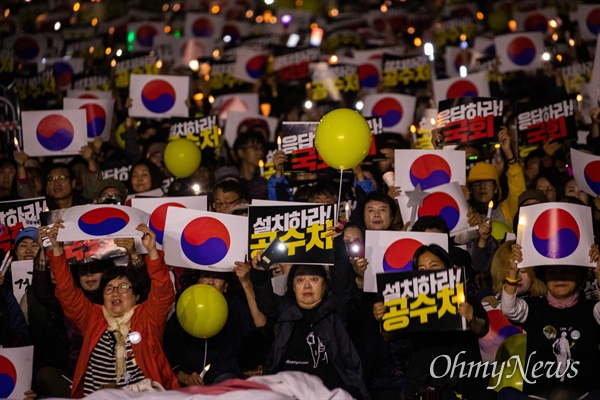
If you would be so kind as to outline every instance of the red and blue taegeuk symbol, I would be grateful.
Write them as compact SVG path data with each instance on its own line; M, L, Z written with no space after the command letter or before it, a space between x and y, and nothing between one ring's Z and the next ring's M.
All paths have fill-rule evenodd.
M409 174L412 185L416 187L419 183L422 190L426 190L430 188L445 184L451 182L452 176L450 165L440 156L433 154L425 154L414 160L410 167Z
M52 64L53 75L54 75L57 86L62 87L60 88L69 87L71 84L74 73L72 66L68 63L59 61Z
M588 185L592 190L596 196L600 194L600 160L596 161L593 161L587 164L584 169L584 177Z
M446 98L449 99L464 97L477 97L479 94L477 87L474 83L467 79L459 79L451 84L448 88Z
M590 32L596 35L600 34L600 8L595 8L589 12L587 17L586 20L586 25L587 27Z
M136 40L138 44L144 47L153 47L153 42L154 36L158 33L157 29L152 25L140 25L136 31L135 36Z
M97 104L91 103L81 105L80 109L84 109L86 112L87 134L88 138L92 139L96 137L101 135L104 130L106 123L107 117L103 107Z
M419 241L408 237L394 241L385 251L383 258L383 270L387 272L409 272L413 270L412 259L416 250L424 244Z
M163 244L164 237L164 233L167 211L168 207L187 208L182 204L174 202L169 202L161 205L154 210L151 215L149 219L149 228L156 233L156 240L158 244Z
M360 87L365 88L377 88L379 81L379 71L374 65L367 63L358 66L358 71L359 81Z
M193 36L198 37L212 37L215 32L215 27L212 21L206 18L200 17L195 20L192 25L192 32Z
M16 369L12 362L7 358L0 355L0 398L8 398L12 393L16 385L17 381L17 374Z
M542 14L538 13L534 13L527 16L524 22L524 31L538 31L544 33L546 33L548 29L548 20L546 16Z
M41 119L36 128L36 137L41 146L52 151L58 151L63 150L69 146L72 142L74 137L74 128L70 120L65 116L58 114L50 114Z
M86 212L79 217L78 226L84 233L95 236L101 236L113 234L118 232L128 224L130 219L128 214L120 209L108 207L99 207Z
M508 57L510 61L517 65L522 66L526 66L532 63L536 56L536 47L533 41L527 37L520 36L513 39L508 45L507 50Z
M267 55L256 55L248 60L245 66L246 71L249 76L255 79L258 79L262 77L266 69L267 63Z
M220 221L212 217L200 217L193 220L186 225L183 230L180 241L182 250L186 257L196 264L208 266L220 262L227 254L230 247L230 235L226 226Z
M538 253L547 258L558 259L566 257L572 254L576 250L579 245L580 239L580 231L576 220L570 213L563 209L557 208L552 208L542 212L534 222L532 232L532 241L534 246Z
M494 358L497 350L504 340L509 337L516 334L522 333L522 328L512 325L504 315L500 309L492 309L487 311L488 318L490 322L488 332L479 342L481 351L488 354L492 358Z
M435 192L427 196L423 201L423 206L418 208L418 217L430 215L437 215L443 217L447 224L450 231L454 229L458 223L460 218L460 209L457 203L449 194L442 192Z
M153 79L145 84L141 92L142 102L147 109L154 113L164 113L170 110L174 106L176 99L176 94L172 85L168 82L162 79Z
M41 50L39 45L37 41L32 37L28 36L23 36L16 39L13 46L14 51L14 55L18 58L26 61L30 60L34 60L39 55Z
M373 105L371 114L375 117L382 117L382 124L384 128L394 127L396 125L402 120L403 114L403 109L402 105L399 101L394 98L390 97L385 97L380 99Z

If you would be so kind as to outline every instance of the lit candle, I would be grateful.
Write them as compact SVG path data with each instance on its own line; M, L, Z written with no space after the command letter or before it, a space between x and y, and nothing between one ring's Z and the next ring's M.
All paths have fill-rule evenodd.
M200 376L201 379L203 379L206 373L210 368L211 364L208 364L202 371L199 376Z
M20 145L19 147L19 142L16 136L14 138L14 142L15 148L17 152L21 152Z
M259 160L258 165L261 178L262 177L264 177L264 162L263 160Z
M582 110L582 104L583 96L581 94L577 94L576 98L577 104L577 111L581 112Z
M281 136L278 136L277 138L277 142L278 150L280 151L282 150L281 145L282 141Z
M417 129L415 125L413 124L412 124L409 129L412 136L413 142L413 143L417 143L417 134L416 136Z
M349 201L347 201L345 205L345 216L347 221L351 220L350 219L351 213L351 209Z
M488 204L488 209L486 217L487 217L489 223L491 224L491 217L493 206L493 201L490 201Z
M516 243L520 245L521 245L522 239L524 232L524 231L526 220L524 216L521 216L519 219L517 228L517 232Z

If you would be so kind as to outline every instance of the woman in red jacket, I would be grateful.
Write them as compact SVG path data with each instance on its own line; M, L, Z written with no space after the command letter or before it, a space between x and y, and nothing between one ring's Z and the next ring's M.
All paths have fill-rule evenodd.
M147 226L141 225L136 228L143 233L142 243L148 252L146 263L151 282L150 292L145 302L138 304L141 292L136 272L125 267L113 267L104 272L101 281L104 305L92 304L74 283L70 269L66 262L62 244L56 240L59 229L64 227L59 219L48 233L53 247L48 253L49 260L56 279L56 295L64 310L65 315L74 322L83 334L84 340L76 369L71 393L72 397L82 397L102 388L116 388L135 384L148 379L161 385L166 389L175 389L179 386L161 346L162 337L168 313L175 299L175 294L163 256L156 248L156 236Z

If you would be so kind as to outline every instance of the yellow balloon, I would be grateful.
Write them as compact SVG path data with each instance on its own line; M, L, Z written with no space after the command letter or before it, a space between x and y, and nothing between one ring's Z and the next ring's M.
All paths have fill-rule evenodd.
M329 166L341 170L350 169L361 163L368 153L371 145L371 130L365 118L356 111L351 109L344 108L340 108L327 113L321 120L318 125L315 134L315 142L318 153Z
M512 232L512 228L500 221L492 221L492 235L496 240L500 242L504 241L506 233L508 233Z
M124 150L125 148L125 141L122 136L122 135L125 131L125 122L122 122L124 123L119 124L115 131L115 140L117 144L120 148Z
M196 171L200 165L201 159L201 152L198 146L192 141L185 138L181 138L169 142L164 151L164 163L168 170L175 176L179 178L183 178L191 176Z
M176 313L179 323L186 332L195 337L200 338L209 338L220 332L226 322L228 314L228 308L226 300L221 292L212 286L203 284L196 284L186 289L181 295L177 303L176 309Z
M527 341L526 333L521 333L510 336L504 340L498 349L496 355L496 360L497 365L502 365L502 363L508 363L508 360L515 356L519 358L521 365L525 366ZM499 391L505 387L511 387L523 391L523 377L520 368L516 367L517 360L512 359L510 368L504 368L502 376L491 376L489 386L494 388L495 391Z

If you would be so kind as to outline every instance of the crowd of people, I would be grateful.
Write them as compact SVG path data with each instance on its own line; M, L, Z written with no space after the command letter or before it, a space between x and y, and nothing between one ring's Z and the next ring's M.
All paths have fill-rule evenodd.
M600 198L580 189L572 174L570 148L600 156L600 106L589 109L589 121L577 110L577 130L587 132L582 142L549 140L533 149L520 147L515 122L517 104L532 103L568 95L559 66L549 63L544 70L517 73L511 80L490 82L491 93L505 102L503 125L496 133L498 147L463 144L455 149L466 152L466 184L461 188L469 206L468 225L473 228L452 237L446 221L440 216L424 216L414 221L403 221L397 199L404 191L382 177L395 169L394 151L419 146L410 133L385 132L374 136L378 154L342 174L329 168L315 173L290 173L284 169L290 158L272 139L268 127L259 122L246 124L230 145L223 140L217 147L203 149L200 165L190 177L178 178L165 165L164 154L169 138L170 120L133 119L126 114L131 102L121 88L113 91L116 102L110 142L97 137L67 160L30 156L20 149L8 149L0 161L0 201L44 197L49 211L87 204L127 204L130 196L159 195L166 200L178 196L207 196L208 211L245 216L253 199L333 204L348 201L355 205L350 218L327 232L334 239L334 266L276 263L265 269L261 253L247 261L238 260L228 273L189 269L166 264L163 251L157 249L156 233L145 224L138 227L144 248L137 248L133 238L114 239L120 257L68 264L63 245L57 238L63 222L59 217L50 225L23 228L14 238L11 253L13 261L33 260L31 284L19 300L13 295L11 266L0 277L0 348L34 345L33 382L25 398L82 397L104 389L124 388L137 391L173 390L286 371L298 371L317 376L328 390L341 389L357 399L505 399L522 398L567 399L600 398L600 385L595 375L600 365L600 306L596 280L600 270ZM436 331L413 334L381 331L381 320L388 310L377 294L364 291L365 273L378 262L352 250L348 243L365 244L366 231L438 232L448 235L449 251L435 245L421 246L411 259L414 271L437 271L463 267L468 277L466 297L456 311L467 323L465 332ZM542 266L516 269L527 250L504 235L517 232L519 211L531 204L563 202L590 207L594 236L588 256L596 269L577 266ZM527 361L559 364L554 372L535 382L526 379L522 388L490 389L487 378L446 376L431 365L440 354L472 364L485 360L482 340L490 330L489 310L501 310L509 321L527 334ZM268 72L256 84L243 87L259 95L261 104L270 104L268 115L283 121L318 121L330 109L351 106L371 91L359 90L353 98L309 108L305 102L311 88L277 79L277 72ZM225 325L213 338L201 339L186 332L173 309L183 290L198 283L214 286L225 297L229 311ZM189 98L190 117L220 113L210 100L209 74L165 65L161 73L189 75L195 92L204 96ZM578 29L565 18L561 38L568 32L578 39L572 48L573 62L590 61L587 45L575 33ZM417 109L435 108L431 85L416 91L408 87L405 92L418 96ZM386 45L407 44L411 36L399 34L388 22L384 33ZM444 132L433 128L427 149L443 149ZM127 179L107 178L103 172L127 164ZM90 72L109 68L108 59L88 59ZM273 161L273 173L265 177L258 161ZM287 275L285 290L273 288L278 275ZM58 90L51 102L60 103L64 94ZM363 2L347 2L354 11Z

